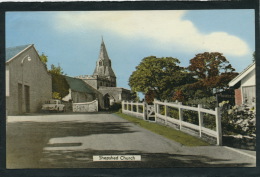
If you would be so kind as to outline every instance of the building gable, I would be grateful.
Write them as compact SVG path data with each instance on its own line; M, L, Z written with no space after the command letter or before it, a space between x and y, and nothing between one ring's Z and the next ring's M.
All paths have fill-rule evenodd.
M5 57L6 62L7 62L12 59L16 56L23 52L24 51L31 46L33 45L31 44L29 45L24 45L12 47L6 48L6 59Z
M255 70L255 62L250 65L243 71L237 76L232 80L229 82L229 86L232 87L233 87L242 80L248 76L251 72Z

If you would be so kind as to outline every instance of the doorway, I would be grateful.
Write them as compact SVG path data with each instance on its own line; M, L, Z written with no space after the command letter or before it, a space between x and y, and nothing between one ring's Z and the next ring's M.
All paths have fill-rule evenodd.
M26 85L25 86L25 104L26 110L25 108L27 114L28 113L30 112L30 87Z
M21 114L22 112L22 84L18 83L18 113Z

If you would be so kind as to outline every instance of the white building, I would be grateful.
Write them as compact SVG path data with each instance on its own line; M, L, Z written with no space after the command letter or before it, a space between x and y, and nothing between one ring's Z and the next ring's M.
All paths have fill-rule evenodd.
M250 65L236 77L231 81L229 82L229 86L235 89L235 101L236 105L240 105L246 103L250 105L255 104L256 102L256 85L255 66L255 62L254 62Z

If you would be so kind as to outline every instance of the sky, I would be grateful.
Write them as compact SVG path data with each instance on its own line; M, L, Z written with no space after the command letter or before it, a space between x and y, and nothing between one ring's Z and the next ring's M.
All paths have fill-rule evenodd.
M128 82L130 76L142 59L149 56L179 58L181 66L187 67L190 61L196 54L206 52L219 52L223 54L237 71L240 72L252 63L252 55L255 50L255 29L254 10L245 9L241 10L164 10L158 11L154 10L144 11L77 11L19 12L6 12L6 47L11 47L28 44L33 44L40 55L43 53L48 56L48 68L52 64L61 66L66 74L72 77L82 75L92 75L94 71L99 54L102 36L104 40L109 57L112 62L112 67L117 77L117 86L130 89Z

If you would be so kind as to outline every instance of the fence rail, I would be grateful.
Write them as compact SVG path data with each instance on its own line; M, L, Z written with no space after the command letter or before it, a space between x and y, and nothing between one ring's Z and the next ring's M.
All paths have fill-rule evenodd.
M145 119L146 115L146 109L145 111L146 105L146 103L144 102L142 103L138 102L134 102L122 101L122 112L125 114L133 115L134 116ZM135 106L135 110L134 108Z
M166 102L168 101L163 102L156 100L154 100L154 108L155 122L162 122L167 125L169 124L173 124L180 130L191 129L196 131L199 133L199 137L206 135L211 137L216 138L216 144L218 145L222 145L222 137L221 122L221 118L220 109L216 106L215 110L211 110L203 108L200 104L198 107L192 107L184 105L181 104L183 103L174 103ZM145 102L141 103L129 102L123 101L122 104L122 113L132 115L147 120L147 116L146 111L148 106ZM193 111L193 112L197 112L198 116L198 125L190 123L191 122L184 121L184 110ZM208 128L204 127L204 118L206 121L207 117L203 115L205 114L209 114L214 116L215 118L215 129L217 130L212 130ZM169 108L175 108L178 112L177 117L171 117L169 114ZM140 111L139 106L142 106L142 111Z

